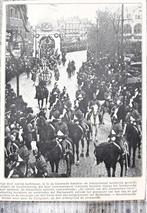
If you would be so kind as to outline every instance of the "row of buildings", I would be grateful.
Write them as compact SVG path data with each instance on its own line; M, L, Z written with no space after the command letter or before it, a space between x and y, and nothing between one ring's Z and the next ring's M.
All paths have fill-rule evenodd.
M89 30L92 25L92 23L87 19L81 19L78 17L72 17L65 20L63 19L58 20L58 28L61 33L63 36L63 37L67 39L68 38L73 38L79 40L83 40L87 39L87 34Z
M87 42L88 34L90 30L94 25L93 23L86 18L81 19L78 17L70 17L72 18L65 19L63 18L57 21L57 25L53 26L48 20L47 23L42 23L41 27L41 31L46 31L50 32L56 30L61 36L61 43L64 44L69 45L72 43L78 43ZM11 33L16 32L20 33L22 35L24 42L26 55L32 55L34 39L31 26L29 25L28 16L27 6L25 5L8 5L6 11L7 19L6 21L7 25L6 27L7 33ZM124 14L124 41L126 42L137 43L141 43L142 35L142 12L141 7L137 6L136 7L130 10L125 9Z

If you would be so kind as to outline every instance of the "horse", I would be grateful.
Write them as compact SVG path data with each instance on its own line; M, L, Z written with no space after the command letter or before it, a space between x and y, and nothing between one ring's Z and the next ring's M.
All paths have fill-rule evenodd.
M67 151L63 150L62 141L61 143L56 139L52 139L54 140L51 140L46 143L41 143L41 142L37 144L38 149L41 154L45 157L46 161L49 161L50 163L52 172L54 173L54 170L58 175L59 163L61 159L65 159L67 167L66 171L66 175L69 176L71 175L72 156L72 151ZM71 148L72 146L70 142L71 141L67 141L65 142L68 147L69 143Z
M37 127L39 136L39 140L43 142L47 142L49 139L53 139L54 138L56 133L55 130L54 126L50 123L52 122L47 121L43 116L39 116L37 120Z
M77 124L73 122L68 122L67 124L69 132L69 139L70 137L72 141L73 153L73 160L75 163L75 147L76 149L76 154L77 160L77 164L79 164L79 143L81 140L83 136L83 131L82 127L81 127Z
M16 178L18 177L23 178L27 177L28 171L28 163L27 161L23 161L20 157L19 154L15 153L12 154L8 156L10 157L6 158L5 167L5 177L8 178Z
M140 154L141 144L141 139L140 134L138 128L134 125L130 123L131 124L127 124L125 133L126 139L128 143L129 151L129 156L128 165L130 168L131 160L132 152L133 150L132 164L132 168L136 167L135 166L135 164L136 150L138 146L138 158L141 158Z
M122 155L122 151L120 147L115 143L112 143L104 142L97 145L94 143L95 148L94 153L94 154L96 158L97 165L98 165L103 162L104 162L105 166L107 171L108 177L115 177L116 167L117 162L119 162L121 168L120 175L122 178L123 174L123 166L124 160ZM111 171L111 167L112 169L112 174Z

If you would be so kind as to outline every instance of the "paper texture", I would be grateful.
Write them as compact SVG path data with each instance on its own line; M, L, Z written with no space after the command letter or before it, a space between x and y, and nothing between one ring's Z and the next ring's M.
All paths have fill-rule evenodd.
M74 201L135 200L143 200L145 196L146 150L146 23L146 2L104 2L55 2L30 1L26 2L20 1L3 2L2 31L1 76L1 141L0 146L1 150L0 161L1 168L0 175L0 201ZM133 148L129 153L129 145L137 147L133 163Z

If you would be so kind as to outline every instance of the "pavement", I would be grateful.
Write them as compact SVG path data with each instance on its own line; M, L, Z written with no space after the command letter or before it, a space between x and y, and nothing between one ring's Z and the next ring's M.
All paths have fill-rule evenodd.
M67 60L65 66L62 65L62 64L57 68L59 68L60 76L58 83L58 86L61 91L65 85L66 87L68 92L72 103L74 102L75 98L75 93L77 89L77 73L82 64L83 61L84 63L87 59L87 55L86 51L80 51L78 52L68 53L66 57ZM20 89L19 93L23 96L24 101L30 106L33 108L34 113L36 113L39 111L38 104L36 99L34 99L35 95L35 87L33 82L29 77L28 79L26 73L24 73L20 75L19 79ZM75 61L76 71L75 75L70 78L69 79L66 71L69 60L73 60ZM51 84L47 85L47 87L49 90L50 93L55 83L54 75L53 73ZM15 92L16 92L16 78L13 78L10 83Z

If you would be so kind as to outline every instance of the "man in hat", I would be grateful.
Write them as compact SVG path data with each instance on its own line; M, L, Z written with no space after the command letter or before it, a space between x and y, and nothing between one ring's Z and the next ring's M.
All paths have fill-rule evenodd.
M60 94L60 90L59 90L57 82L55 82L54 87L51 93L54 94L56 92L59 96Z
M113 124L110 134L108 137L108 142L111 142L116 144L117 147L118 145L120 149L122 153L123 154L126 150L126 145L124 144L125 142L126 141L122 140L123 134L122 126L120 124L119 120L115 118Z

